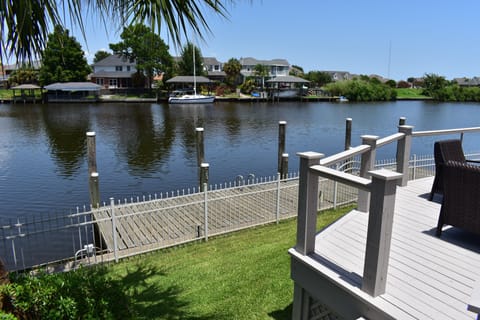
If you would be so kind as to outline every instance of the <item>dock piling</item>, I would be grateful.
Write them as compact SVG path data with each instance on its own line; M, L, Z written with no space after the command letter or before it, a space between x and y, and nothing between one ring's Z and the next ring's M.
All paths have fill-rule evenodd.
M285 121L279 121L279 129L278 148L278 172L282 173L282 156L285 152L285 147L286 143L285 142L286 130L286 126L287 122Z

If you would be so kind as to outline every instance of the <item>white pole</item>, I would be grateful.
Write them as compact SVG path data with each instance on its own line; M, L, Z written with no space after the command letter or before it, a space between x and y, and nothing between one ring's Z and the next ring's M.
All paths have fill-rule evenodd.
M279 171L277 174L277 191L276 208L276 221L277 225L279 223L280 215L280 194L281 178L281 174Z
M116 224L116 220L114 206L115 206L114 199L112 196L110 199L111 209L112 229L113 242L114 250L114 254L115 262L118 262L118 254L117 237Z
M205 237L205 241L208 241L208 188L207 183L205 183L203 184L204 192L204 219Z

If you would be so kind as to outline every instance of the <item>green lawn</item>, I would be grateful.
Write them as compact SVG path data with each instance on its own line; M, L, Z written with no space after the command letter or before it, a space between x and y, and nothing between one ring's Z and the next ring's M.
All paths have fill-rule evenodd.
M431 99L431 98L422 94L423 89L405 88L397 88L397 99Z
M199 242L138 257L110 266L108 273L126 289L131 300L133 312L143 319L290 319L293 294L293 283L290 278L290 261L287 250L294 245L296 234L296 220L289 220L276 225L268 225L211 239L207 242ZM329 224L351 209L349 208L321 212L318 217L318 230Z

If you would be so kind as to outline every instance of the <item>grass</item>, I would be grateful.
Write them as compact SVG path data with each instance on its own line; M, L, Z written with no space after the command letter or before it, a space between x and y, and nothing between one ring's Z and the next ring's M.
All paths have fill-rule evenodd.
M431 99L431 98L422 94L423 89L411 88L397 88L397 99Z
M276 225L269 225L239 232L211 239L207 242L199 242L130 259L109 267L109 274L117 281L121 282L132 302L132 309L139 319L185 319L189 320L212 319L290 319L293 295L293 283L290 278L290 260L287 250L295 245L296 229L296 220L288 220ZM349 211L351 207L335 210L324 211L318 214L317 229L321 229Z

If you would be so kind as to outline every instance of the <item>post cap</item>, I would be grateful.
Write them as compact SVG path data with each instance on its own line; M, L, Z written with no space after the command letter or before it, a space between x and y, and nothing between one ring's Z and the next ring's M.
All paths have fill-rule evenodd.
M199 128L194 129L199 132L204 131L204 128L202 127L197 127Z
M208 168L209 167L209 163L201 163L200 167L203 168Z
M324 157L325 155L322 153L320 153L309 151L305 152L298 152L297 155L298 156L301 158L312 159L320 159Z
M281 125L284 125L288 123L285 121L279 121L280 126Z
M399 179L403 177L403 174L390 170L382 168L382 169L377 170L369 171L369 174L373 177L378 178L382 180L388 181L391 180L395 180Z
M94 136L97 134L93 131L89 132L87 132L86 135L89 136Z
M287 153L282 153L282 157L289 157L289 154Z

